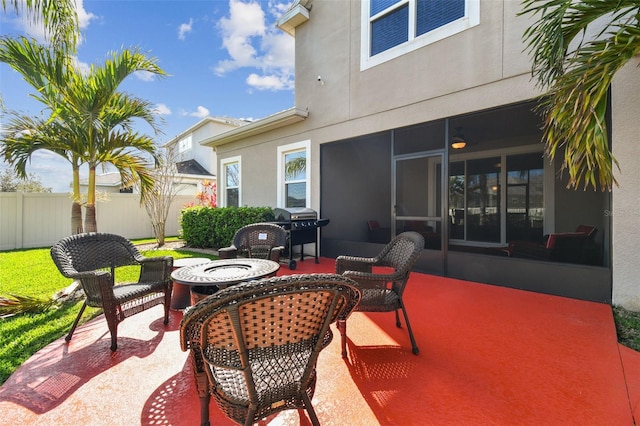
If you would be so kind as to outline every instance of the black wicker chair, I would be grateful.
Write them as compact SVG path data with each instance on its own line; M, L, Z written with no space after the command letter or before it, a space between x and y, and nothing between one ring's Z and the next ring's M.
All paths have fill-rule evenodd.
M416 232L411 231L399 234L391 242L387 244L378 256L370 258L347 256L339 256L336 260L336 273L350 278L359 283L362 294L362 298L355 310L366 312L386 312L395 311L396 317L396 326L401 327L398 310L402 310L411 342L413 354L418 354L419 350L413 335L408 316L402 297L412 268L424 247L424 237ZM346 344L346 320L339 320L337 325L341 335L343 357L347 357ZM373 267L382 267L391 268L390 272L384 271L376 271Z
M239 257L249 257L266 259L279 262L280 256L285 248L287 237L287 233L285 229L278 225L271 223L254 223L241 228L235 233L231 247L220 248L218 252L220 259L229 259Z
M62 239L51 248L51 256L62 275L79 281L86 295L86 299L65 340L70 341L77 325L87 305L103 309L111 336L111 351L117 350L117 325L125 318L159 304L164 303L164 323L168 324L172 285L170 276L174 259L169 256L148 258L141 255L130 241L118 235L102 233L85 233L75 235ZM114 275L116 268L129 265L141 265L138 282L114 284Z
M311 403L316 383L316 362L320 351L330 343L333 334L328 326L338 318L346 318L358 302L360 295L357 284L350 279L333 274L309 274L264 279L229 287L199 302L185 313L180 326L180 338L182 351L189 350L201 406L201 425L209 425L209 401L212 394L224 413L238 423L250 425L276 412L291 409L306 409L313 425L320 424Z

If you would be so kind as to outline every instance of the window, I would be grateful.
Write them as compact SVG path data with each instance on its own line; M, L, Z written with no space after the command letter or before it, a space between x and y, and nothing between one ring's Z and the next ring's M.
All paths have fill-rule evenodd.
M310 207L309 191L308 166L310 163L310 148L309 141L302 142L278 147L278 205L284 207Z
M366 69L399 56L467 29L479 24L479 0L362 0L361 69Z
M543 231L544 207L543 197L544 169L542 153L506 155L452 162L449 168L449 207L450 239L470 242L502 244L515 240L527 240L536 241L541 239Z
M181 154L192 149L192 137L190 134L189 136L182 139L178 142L178 152Z
M221 194L223 198L222 205L226 207L239 207L241 204L241 195L240 191L241 185L241 166L240 157L233 157L222 160L222 182Z

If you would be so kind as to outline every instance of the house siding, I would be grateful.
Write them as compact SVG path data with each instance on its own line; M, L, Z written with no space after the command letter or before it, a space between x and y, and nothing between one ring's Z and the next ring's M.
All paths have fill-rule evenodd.
M523 32L533 22L529 16L516 16L521 10L521 2L484 0L480 4L480 25L365 70L360 71L360 1L336 2L314 1L309 20L296 28L296 108L308 108L309 117L300 123L246 138L240 141L216 146L219 158L241 155L243 159L243 202L248 205L276 205L276 152L278 146L306 140L311 140L311 208L321 211L320 165L322 145L420 123L424 123L532 100L542 94L531 74L531 63L522 40ZM639 174L634 172L639 154L635 138L640 132L636 105L640 104L637 75L637 59L617 74L612 85L612 147L623 171L617 175L620 185L611 193L579 194L599 205L612 206L604 211L576 210L571 222L601 223L599 236L603 249L603 266L594 274L575 269L575 282L569 283L570 293L550 293L572 296L580 292L580 280L590 278L587 300L617 303L640 311L640 288L637 284L640 266L635 259L640 233L637 223L640 215ZM563 180L556 180L553 203L557 215L545 219L545 231L576 226L557 213L575 210L573 199L578 193L565 190ZM326 246L344 247L345 241L332 240ZM331 170L331 164L323 164L322 170ZM558 171L559 163L555 163L552 175ZM363 252L374 249L361 246Z

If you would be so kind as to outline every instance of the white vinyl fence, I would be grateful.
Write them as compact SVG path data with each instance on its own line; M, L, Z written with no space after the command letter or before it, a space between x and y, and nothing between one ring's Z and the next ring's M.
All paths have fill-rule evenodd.
M71 234L71 197L67 194L33 193L19 193L0 193L0 250L7 250L50 246L59 240ZM140 203L139 194L108 194L107 199L96 202L97 227L98 231L118 234L130 239L145 238L153 238L154 236L150 220L144 207ZM173 202L166 223L165 236L175 236L180 234L179 216L182 209L186 204L196 202L195 195L178 195Z

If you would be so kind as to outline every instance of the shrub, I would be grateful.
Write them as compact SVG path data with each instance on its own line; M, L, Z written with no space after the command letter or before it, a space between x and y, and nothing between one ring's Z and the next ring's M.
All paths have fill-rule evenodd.
M212 208L200 206L186 208L182 210L180 220L182 231L182 238L187 246L202 248L219 248L229 246L236 231L243 226L254 223L273 221L274 217L273 210L268 207L238 207Z

